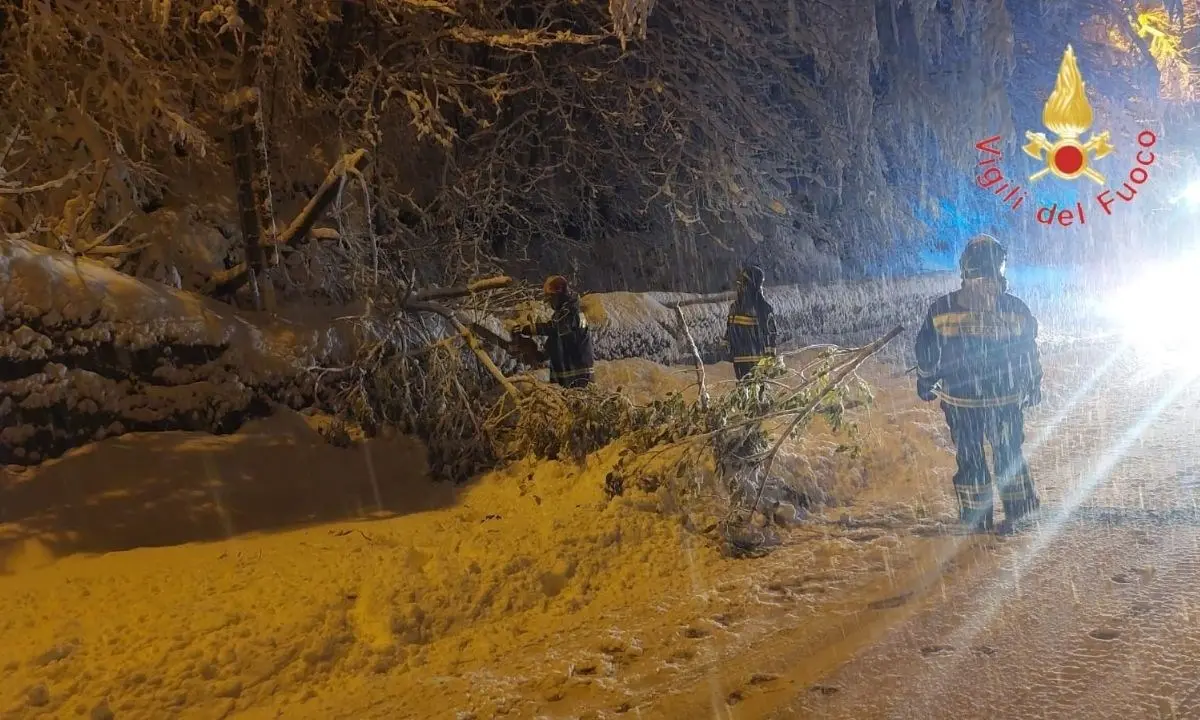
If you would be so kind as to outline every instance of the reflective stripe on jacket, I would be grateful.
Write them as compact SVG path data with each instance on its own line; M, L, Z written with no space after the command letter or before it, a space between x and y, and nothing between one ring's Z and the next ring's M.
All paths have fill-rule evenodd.
M537 324L537 333L546 337L545 348L552 380L567 379L583 376L591 373L594 365L594 354L592 340L586 317L581 309L578 296L570 296L557 308L549 322Z
M733 362L738 363L756 363L769 352L774 352L777 341L777 328L773 308L760 293L758 297L738 297L731 306L727 320L726 339Z
M1006 293L997 297L994 308L981 310L967 307L963 302L960 290L941 297L933 302L917 335L915 348L919 377L926 383L940 382L939 397L947 403L962 407L992 407L1018 401L1041 385L1042 371L1037 345L1038 323L1026 305L1016 297Z

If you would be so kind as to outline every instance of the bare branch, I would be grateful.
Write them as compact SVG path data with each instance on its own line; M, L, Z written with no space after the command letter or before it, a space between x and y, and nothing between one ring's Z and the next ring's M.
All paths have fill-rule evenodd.
M60 188L74 180L91 167L91 163L82 167L74 169L58 179L31 186L16 186L0 181L0 196L13 196L37 193Z
M358 170L366 158L366 150L360 149L340 158L330 170L316 192L303 209L279 237L269 241L269 245L275 248L294 245L304 238L308 232L333 201L339 190L342 180L350 170ZM208 279L204 287L205 293L213 295L225 295L238 289L249 280L250 274L248 263L243 262L229 269L216 273Z
M366 159L367 151L362 148L341 157L335 165L330 169L322 183L303 210L297 215L279 237L270 240L271 245L292 245L300 241L319 219L335 198L343 178L352 170L360 170Z
M678 302L674 308L678 320L693 357L695 363L699 393L699 400L701 409L706 411L709 401L709 397L706 383L704 362L686 321L682 308Z
M754 503L750 506L752 511L758 508L766 482L775 459L784 442L793 435L797 427L809 418L830 390L838 386L865 361L880 350L904 330L903 326L897 326L882 337L865 346L859 351L832 376L825 385L823 390L815 395L812 401L797 412L765 455L761 466L760 481Z
M122 249L117 249L117 246L104 246L104 243L108 241L116 231L120 229L132 216L134 212L131 211L124 216L112 227L100 235L94 240L86 246L76 252L77 255L100 254L123 254L131 251L125 246L118 246Z

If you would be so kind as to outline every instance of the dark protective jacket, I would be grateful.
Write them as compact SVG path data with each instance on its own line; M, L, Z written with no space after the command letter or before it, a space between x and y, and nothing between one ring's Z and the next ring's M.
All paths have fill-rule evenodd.
M778 338L777 327L773 309L761 293L746 293L739 295L730 308L727 321L726 339L734 364L757 363L766 353L774 353Z
M592 380L594 361L594 351L586 317L582 312L578 295L569 295L555 310L550 322L537 324L537 333L546 337L545 349L548 360L551 381L564 386L573 387L587 385Z
M1006 292L997 297L994 309L972 309L961 290L940 297L933 302L917 335L915 348L918 365L918 393L932 400L932 389L940 380L944 403L966 407L1017 404L1031 397L1040 397L1042 372L1037 345L1038 323L1024 302Z

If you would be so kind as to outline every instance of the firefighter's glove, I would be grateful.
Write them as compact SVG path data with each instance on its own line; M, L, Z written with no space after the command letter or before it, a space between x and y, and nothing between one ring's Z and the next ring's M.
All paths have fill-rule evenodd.
M936 395L934 389L937 383L936 379L932 378L925 378L917 377L917 393L919 398L924 401L932 401L936 399Z
M1027 393L1023 403L1023 407L1034 407L1040 404L1042 400L1041 387L1035 387Z

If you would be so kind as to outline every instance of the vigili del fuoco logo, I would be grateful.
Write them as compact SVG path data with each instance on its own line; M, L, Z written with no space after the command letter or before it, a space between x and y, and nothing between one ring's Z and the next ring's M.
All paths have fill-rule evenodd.
M1084 139L1093 124L1093 111L1086 97L1086 85L1078 68L1073 48L1067 45L1054 87L1043 109L1043 124L1050 134L1028 131L1023 151L1042 165L1026 179L1032 185L1050 174L1069 182L1085 177L1103 188L1108 180L1096 163L1113 153L1109 131L1094 132ZM975 147L981 154L976 182L978 186L997 196L1013 211L1019 210L1029 195L1027 190L1004 175L999 165L1004 156L997 146L1002 136L997 135L976 143ZM1149 179L1148 168L1155 162L1155 154L1150 150L1157 142L1156 134L1147 129L1138 133L1136 162L1118 189L1106 188L1095 195L1095 202L1106 215L1111 215L1118 199L1127 203L1136 197L1139 187ZM1057 205L1036 206L1035 217L1042 224L1068 226L1088 223L1088 209L1081 200L1072 208L1059 209Z

